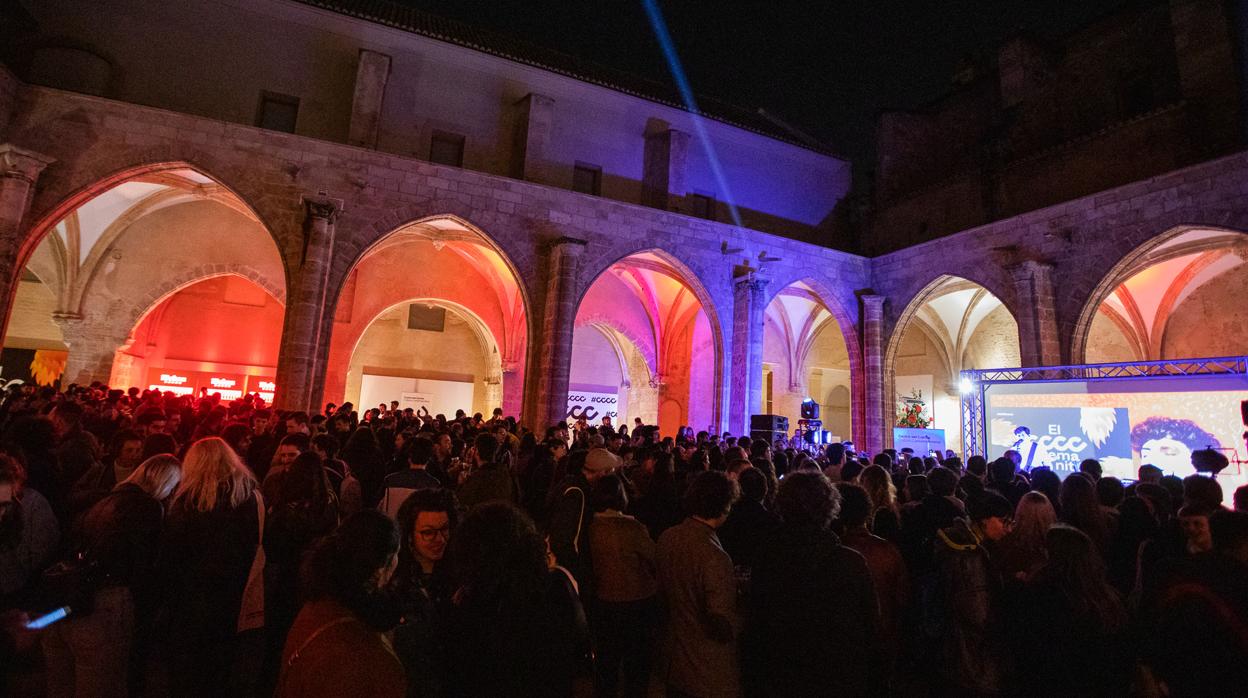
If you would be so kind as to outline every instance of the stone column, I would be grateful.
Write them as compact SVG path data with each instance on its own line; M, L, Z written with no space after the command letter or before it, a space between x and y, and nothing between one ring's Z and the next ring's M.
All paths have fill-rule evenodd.
M689 134L663 125L661 129L654 130L646 134L643 156L642 204L662 210L678 210L677 202L687 193L686 176Z
M762 384L762 349L764 329L764 312L766 280L755 271L749 271L734 279L733 326L731 342L731 374L730 383L729 430L741 434L748 434L750 416L761 408Z
M502 370L501 405L504 410L505 415L520 417L522 413L523 387L524 374L515 362L504 362Z
M548 257L545 301L539 335L531 345L537 353L530 365L536 374L529 377L530 385L537 385L532 400L531 426L541 434L546 427L565 418L569 381L574 323L577 304L575 289L580 259L586 244L584 240L568 237L561 237L550 243L547 253Z
M20 254L27 222L25 218L34 192L36 181L46 166L52 162L51 158L8 144L0 144L0 285L0 339L4 336L20 276Z
M94 381L107 383L111 380L116 353L127 341L128 329L119 329L83 317L80 313L59 312L54 314L52 319L61 329L64 341L68 348L67 362L62 378L62 385L76 384L87 385Z
M289 294L278 364L276 403L280 408L290 410L318 410L323 386L322 345L329 340L324 326L328 314L326 303L328 276L332 261L336 220L342 209L342 201L321 195L303 197L305 211L303 256Z
M391 56L368 50L360 50L349 128L348 144L368 148L376 148L385 92L391 65Z
M865 443L855 445L872 456L885 447L891 435L894 407L886 404L885 395L882 334L885 296L864 294L861 298L863 305L862 321L864 378L865 382Z
M515 133L516 151L512 175L517 178L539 183L555 185L549 165L547 152L553 128L554 112L554 100L549 97L535 93L530 93L516 103L518 114Z
M1056 303L1052 279L1054 264L1030 260L1021 264L1015 278L1018 315L1017 320L1019 336L1021 364L1025 366L1044 366L1061 365L1062 357L1056 319Z

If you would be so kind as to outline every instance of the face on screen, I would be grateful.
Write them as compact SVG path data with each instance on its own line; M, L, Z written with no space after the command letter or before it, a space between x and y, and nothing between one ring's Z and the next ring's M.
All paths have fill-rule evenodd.
M1141 445L1140 456L1141 463L1156 465L1164 471L1173 473L1177 470L1191 469L1191 449L1185 444L1169 436L1146 441Z

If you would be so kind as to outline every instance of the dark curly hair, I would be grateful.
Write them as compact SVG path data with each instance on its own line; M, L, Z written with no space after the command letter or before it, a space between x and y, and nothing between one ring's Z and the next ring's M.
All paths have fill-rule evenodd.
M1170 438L1185 444L1194 451L1199 449L1208 448L1221 449L1221 444L1219 439L1190 420L1155 416L1149 418L1138 424L1131 431L1132 449L1139 453L1145 443L1155 439Z
M788 475L781 483L777 494L776 505L781 517L786 525L819 530L827 529L840 512L841 495L828 478L821 473L815 472L799 472Z
M462 605L476 607L492 613L496 608L516 612L531 605L544 590L548 573L545 543L532 520L515 506L505 502L491 502L475 506L463 519L450 542L449 551L453 575L462 596Z
M391 597L377 588L376 575L389 564L399 549L399 534L394 522L380 512L365 509L349 517L331 534L321 539L305 559L301 570L305 597L309 600L332 599L349 609L368 625L378 630L389 630L399 621L399 607Z
M417 564L413 546L412 536L418 516L423 512L443 512L447 514L449 526L453 532L456 528L460 514L460 506L453 491L440 488L428 488L415 490L404 500L396 515L400 539L399 562L401 570Z

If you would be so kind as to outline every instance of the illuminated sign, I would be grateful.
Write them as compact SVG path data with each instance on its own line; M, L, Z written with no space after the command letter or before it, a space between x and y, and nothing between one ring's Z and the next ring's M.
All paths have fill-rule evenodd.
M247 392L256 394L267 403L272 403L274 399L275 388L275 378L268 376L247 376Z
M162 384L180 386L184 385L188 382L189 378L186 376L168 373L160 373L159 380Z

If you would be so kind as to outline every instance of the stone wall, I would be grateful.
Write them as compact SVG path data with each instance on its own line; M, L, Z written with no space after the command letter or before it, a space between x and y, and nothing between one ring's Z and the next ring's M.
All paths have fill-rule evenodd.
M723 372L729 363L733 267L748 262L758 267L760 255L779 259L762 263L775 289L806 279L836 313L854 347L858 308L853 293L870 285L870 262L864 258L732 226L504 178L326 142L29 85L20 91L18 109L6 139L56 160L42 174L19 234L19 255L5 259L0 272L11 280L51 225L98 192L138 174L179 167L196 169L226 186L251 208L278 245L290 288L295 288L307 258L303 197L323 193L342 201L329 251L325 306L332 308L362 254L402 225L427 217L453 215L484 232L515 271L529 314L530 369L551 341L542 314L551 282L548 273L550 243L565 236L586 242L565 291L573 300L583 297L594 279L613 263L634 253L658 249L696 285L709 321L709 336L720 349L712 372L713 414L723 415L729 394ZM282 362L325 367L333 334L332 313L322 314L320 338L291 335L289 305ZM531 412L546 401L532 381L525 381Z

